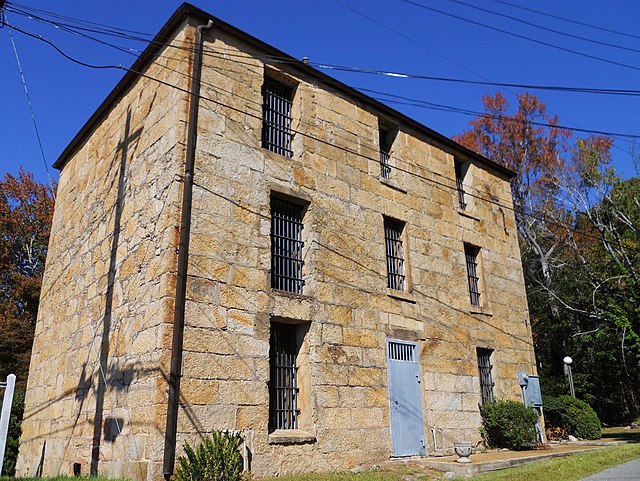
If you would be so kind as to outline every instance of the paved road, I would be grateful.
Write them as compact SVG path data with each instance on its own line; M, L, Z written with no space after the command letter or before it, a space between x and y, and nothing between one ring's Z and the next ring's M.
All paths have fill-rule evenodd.
M590 476L579 481L640 481L640 458L626 463Z

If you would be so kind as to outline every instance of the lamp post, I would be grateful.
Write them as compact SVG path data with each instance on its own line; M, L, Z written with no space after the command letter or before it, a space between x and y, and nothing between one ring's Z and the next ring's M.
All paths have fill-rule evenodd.
M575 398L575 393L572 374L571 365L573 361L571 357L567 356L563 359L564 366L564 370L565 374L568 378L569 383L570 395Z

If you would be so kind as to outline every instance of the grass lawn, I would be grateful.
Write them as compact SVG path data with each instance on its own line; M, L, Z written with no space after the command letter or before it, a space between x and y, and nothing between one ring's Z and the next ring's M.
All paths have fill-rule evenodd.
M511 469L487 473L473 477L472 480L483 481L520 481L524 479L528 481L575 481L587 476L640 457L640 444L632 443L573 455L566 457L543 461L529 465Z
M606 428L603 428L602 440L605 441L618 441L618 440L630 442L640 442L640 428L632 429L627 430L622 427L610 427Z

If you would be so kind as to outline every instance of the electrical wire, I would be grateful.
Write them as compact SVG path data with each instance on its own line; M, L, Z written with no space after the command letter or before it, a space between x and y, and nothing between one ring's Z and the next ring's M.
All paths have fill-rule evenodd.
M552 14L542 11L515 4L504 0L491 0L497 3L510 6L519 9L558 20L577 25L583 26L605 32L636 39L640 39L640 36L620 31L607 28L597 25L591 24Z
M542 90L566 92L611 95L618 95L635 97L640 96L640 90L636 89L608 89L570 86L559 86L532 84L506 83L502 82L480 81L447 77L442 77L411 73L373 69L309 61L309 65L322 69L332 70L372 75L384 76L398 78L439 81L468 84L518 88L534 90Z
M601 41L551 28L513 16L482 7L460 0L447 0L448 2L464 6L496 16L504 18L529 26L536 28L559 35L587 42L599 45L618 49L638 53L640 53L640 49L625 46Z
M359 88L359 90L393 98L383 100L400 104L446 111L477 117L496 119L507 122L519 123L579 132L612 137L619 137L633 139L640 139L640 134L633 134L612 132L590 129L585 129L557 124L558 125L549 125L548 123L512 118L507 118L502 116L489 114L484 112L458 108L442 104L438 104L417 99L415 99L365 88Z
M498 83L492 81L488 78L471 69L467 66L456 61L432 49L426 45L407 35L403 32L399 31L363 12L338 0L332 0L336 3L370 21L396 34L418 46L423 48L433 53L461 68L472 73L487 82L475 82L478 84L485 84L498 86ZM531 89L530 86L519 85L502 83L500 86L505 88L515 96L519 95L511 88L515 87L520 88ZM622 152L629 153L614 143L613 148ZM613 100L624 108L630 110L626 104L622 104L614 98ZM458 83L460 79L438 79L434 78L433 80L450 80ZM572 125L577 126L575 123L568 120L564 120ZM631 144L631 140L623 139L628 143ZM460 83L472 83L464 80Z
M309 65L322 69L337 70L348 72L403 78L489 86L524 89L608 95L640 96L640 89L602 88L596 88L577 86L545 85L524 83L481 81L459 78L437 76L407 72L391 71L310 61ZM205 48L204 53L223 54L243 58L259 58L263 60L286 63L298 63L298 60L288 57L265 55L257 55L250 57L246 55L227 53L221 50ZM72 33L72 28L75 28L96 33L100 33L99 31L77 27L72 27L68 25L48 20L23 11L8 9L13 12L56 26L66 26L65 31ZM151 43L160 45L164 43L133 36L127 36L122 38L143 42L147 44ZM139 49L110 45L115 48L127 50L136 53L142 53ZM169 48L184 50L189 48L173 45L168 45ZM360 14L363 14L337 0L332 0ZM368 18L382 26L382 22L377 22L374 18L364 15ZM84 36L100 42L104 42L94 37ZM407 39L414 41L410 37L402 36ZM479 76L476 72L471 72Z
M419 99L412 99L382 92L376 91L371 91L378 94L397 98L395 99L384 99L390 102L397 104L443 111L478 117L478 116L490 118L492 117L487 113L427 102ZM411 74L365 69L354 67L347 67L309 62L311 64L320 68L370 74L385 75L395 77L433 79L443 80L441 78ZM610 136L625 139L639 139L639 135L573 127L559 125L557 128L584 133ZM123 51L128 54L134 55L135 54L124 48L83 33L76 32L72 29L67 29L66 31L117 49ZM640 91L636 90L624 90L620 89L607 91L592 89L584 89L591 93L623 94L634 96L640 96ZM506 85L497 83L470 81L462 81L466 83L472 83ZM570 88L544 86L541 88L552 89L570 89ZM534 125L547 126L547 124L536 122L532 122ZM517 84L507 84L510 86L521 86ZM516 119L509 119L509 121L519 121ZM446 79L450 81L454 81L457 79ZM208 54L211 56L220 56L213 54ZM244 58L251 58L247 56L241 56Z
M12 32L12 28L8 26L8 31L13 50L16 60L18 68L30 113L43 163L45 168L48 179L50 191L55 203L56 195L45 154L39 129L28 88L26 80L15 42ZM6 24L8 18L5 12L3 12L2 25Z
M531 37L490 25L471 19L455 14L451 13L425 5L412 0L398 0L404 3L423 9L453 18L461 21L504 34L558 50L594 60L629 69L640 71L640 67L616 61L602 57L582 52Z
M563 224L544 216L527 212L520 213L525 217L559 227L581 235L586 238L598 241L602 240L601 238L587 233L574 230ZM100 65L92 67L99 69L112 68L126 70L140 76L185 93L193 95L189 90L135 70L126 68L121 65ZM292 133L298 134L335 148L360 157L377 162L380 160L365 155L357 151L336 145L330 141L311 135L299 130L292 130ZM247 116L262 120L262 116L258 114L254 114L199 94L198 98ZM456 187L421 175L401 168L396 168L397 171L413 175L434 185L438 188L440 187L444 188L449 192L453 191ZM514 212L516 211L512 204L502 204L494 199L468 193L469 197L474 198L495 206ZM87 62L77 61L72 57L61 52L65 58L84 66L92 68L91 64L85 64ZM35 34L20 32L46 42L51 46L53 42L47 41L40 36ZM61 49L55 48L59 53ZM640 248L635 252L640 253ZM433 171L427 171L433 174Z

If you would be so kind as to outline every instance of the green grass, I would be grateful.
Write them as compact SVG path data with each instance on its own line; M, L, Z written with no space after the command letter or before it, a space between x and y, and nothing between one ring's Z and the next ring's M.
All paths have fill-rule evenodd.
M542 461L521 467L487 473L473 477L473 481L520 481L524 479L528 481L576 481L587 476L640 457L640 444L628 444L598 450L580 453L565 457Z
M602 439L605 441L614 441L621 440L629 442L640 442L640 428L626 430L622 427L610 427L608 428L603 428Z
M257 478L261 481L403 481L412 478L421 481L425 481L441 479L441 473L429 470L424 470L403 467L394 469L384 469L354 473L349 471L332 473L318 473L304 474L289 476L284 476L273 478Z

